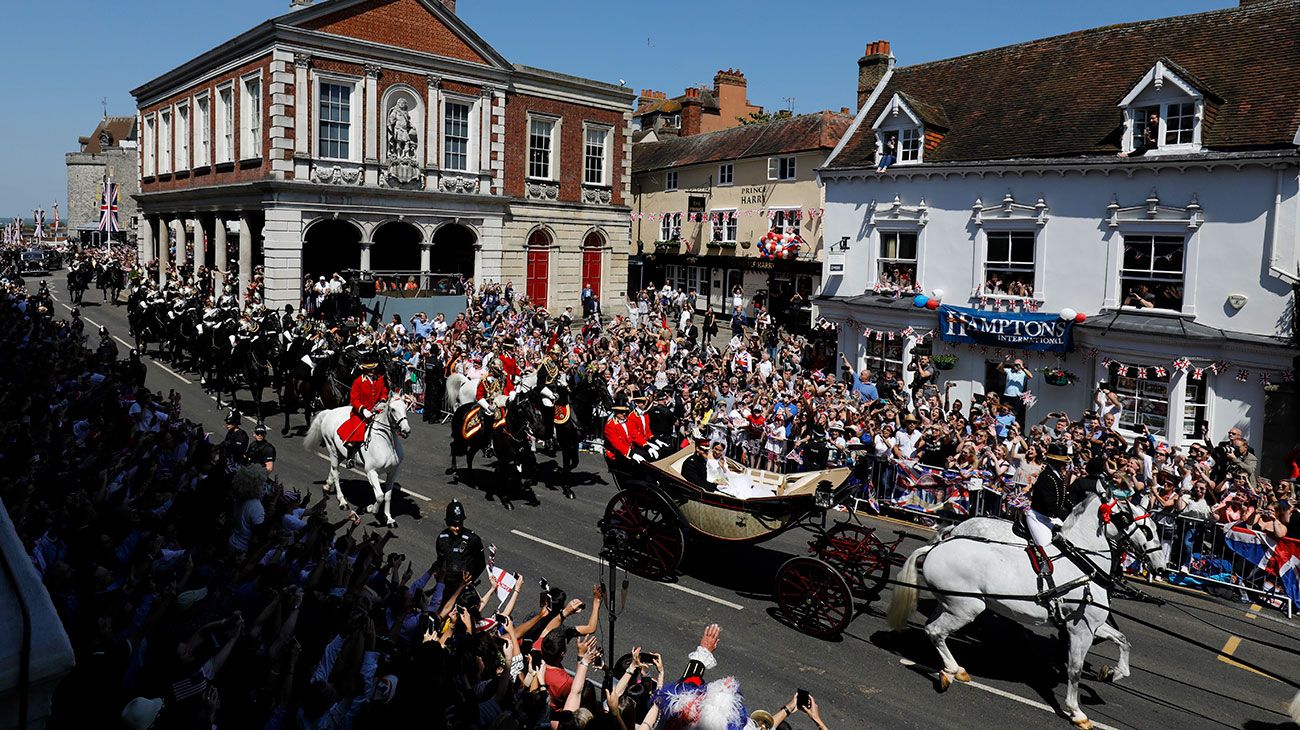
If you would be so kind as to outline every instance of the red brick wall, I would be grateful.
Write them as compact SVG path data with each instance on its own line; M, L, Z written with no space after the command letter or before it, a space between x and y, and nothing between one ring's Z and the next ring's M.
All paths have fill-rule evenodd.
M488 63L416 0L372 0L328 16L304 25L308 29L380 43L483 64Z
M507 95L505 118L506 135L505 156L505 191L508 196L524 197L528 135L527 115L530 111L562 118L559 163L560 200L567 202L580 202L583 170L584 121L602 124L612 127L609 139L611 154L609 183L612 190L612 204L622 205L623 116L621 112L593 108L571 103L517 94Z
M700 134L702 130L702 105L698 102L688 102L682 104L681 115L681 119L680 136L688 136Z
M217 139L217 87L231 81L235 82L233 101L235 162L212 166L200 171L189 170L147 177L142 180L141 192L146 193L181 189L200 186L237 183L270 177L270 168L267 158L270 148L270 87L271 81L270 58L269 54L211 80L191 86L182 92L140 109L142 118L182 100L191 100L191 128L198 121L192 97L204 91L209 92L209 135L212 159L216 159ZM242 99L239 87L239 78L258 69L262 70L262 158L256 162L240 162L242 155L239 127ZM191 141L191 161L197 152ZM140 144L145 142L143 126L140 133ZM173 114L173 135L175 127L175 118Z

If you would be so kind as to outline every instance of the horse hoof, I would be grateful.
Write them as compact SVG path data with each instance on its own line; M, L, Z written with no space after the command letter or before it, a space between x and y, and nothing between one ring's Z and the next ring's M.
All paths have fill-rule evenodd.
M569 490L564 491L564 496L568 499L575 499L576 497L575 493Z
M954 680L961 682L970 682L971 678L967 671L963 668L958 671L954 676Z
M1109 665L1102 665L1097 673L1097 677L1101 681L1109 683L1115 681L1115 670Z
M1080 730L1091 730L1093 724L1089 719L1085 718L1073 719L1071 721L1074 726Z
M456 470L452 467L448 467L445 471L446 476L447 475L454 475L455 471Z
M385 527L389 529L398 528L398 522L391 519L385 523Z
M939 677L939 689L941 693L948 690L952 683L952 677L946 672L941 671Z
M513 504L509 502L506 502L502 505L506 508L505 509L509 511L514 510L514 508Z
M377 510L377 503L372 503L366 507L365 511L370 514L375 514Z

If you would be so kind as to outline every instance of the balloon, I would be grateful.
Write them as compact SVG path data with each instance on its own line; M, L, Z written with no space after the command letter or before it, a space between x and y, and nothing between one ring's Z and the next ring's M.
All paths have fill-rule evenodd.
M925 307L929 301L929 297L923 294L917 294L913 299L914 306L919 307Z
M934 289L932 293L933 298L938 299L942 299L944 295L944 291L941 289Z
M1087 318L1086 314L1080 312L1075 315L1075 322L1081 324L1085 322Z
M1076 310L1067 307L1060 310L1059 317L1063 320L1071 320L1075 319L1077 314Z
M925 307L930 310L937 310L940 305L939 300L935 299L930 299L926 302Z

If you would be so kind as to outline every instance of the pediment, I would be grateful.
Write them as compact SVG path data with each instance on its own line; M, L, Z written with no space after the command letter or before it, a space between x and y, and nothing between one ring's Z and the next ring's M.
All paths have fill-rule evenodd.
M437 0L330 0L282 17L281 22L291 27L460 60L466 62L507 69L512 67L508 61Z

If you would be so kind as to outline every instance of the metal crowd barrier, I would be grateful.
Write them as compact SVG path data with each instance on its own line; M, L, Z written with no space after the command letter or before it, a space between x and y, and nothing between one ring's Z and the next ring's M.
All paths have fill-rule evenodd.
M1220 598L1269 606L1293 616L1296 607L1277 577L1260 565L1269 565L1274 550L1281 549L1285 555L1300 555L1300 540L1286 538L1281 540L1265 539L1256 532L1249 532L1259 553L1253 560L1233 550L1225 536L1230 526L1166 511L1153 514L1167 567L1159 576L1147 576L1134 561L1126 561L1125 572L1178 586L1203 590ZM873 460L869 476L854 500L857 511L888 515L929 527L957 523L974 516L1007 517L1020 506L1015 485L989 484L981 478L940 476L953 473L935 467L864 456Z

